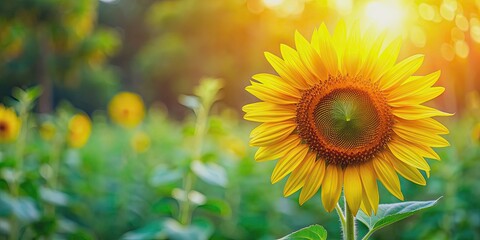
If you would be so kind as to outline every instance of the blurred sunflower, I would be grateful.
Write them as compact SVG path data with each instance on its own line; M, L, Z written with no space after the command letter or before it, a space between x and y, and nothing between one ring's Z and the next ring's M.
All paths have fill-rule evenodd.
M480 144L480 123L477 123L474 127L472 131L472 138L474 142Z
M20 131L21 123L20 119L17 116L14 110L10 108L7 108L0 104L0 142L11 142L17 139L18 136Z
M68 127L68 138L67 138L69 146L73 148L80 148L84 146L88 140L91 133L91 122L88 116L84 114L76 114L69 120Z
M133 136L131 140L131 145L134 151L138 153L142 153L147 151L150 147L151 141L149 135L148 135L144 132L136 132Z
M144 117L145 113L144 104L142 98L138 95L133 93L127 92L122 92L114 96L110 102L108 108L109 114L112 120L118 124L127 128L131 128L135 127L140 124Z
M314 32L310 42L297 32L295 36L295 49L281 44L281 58L266 52L265 57L279 75L265 74L254 74L252 84L245 89L262 101L244 106L245 120L263 123L251 131L251 145L260 147L255 156L256 161L279 159L270 179L274 184L290 174L284 189L284 195L288 196L301 189L299 201L301 205L312 197L320 188L323 205L327 211L333 211L339 199L343 188L348 207L355 216L359 208L369 215L377 212L379 201L377 178L397 199L404 200L397 173L416 184L425 185L426 181L419 170L424 170L429 177L430 168L425 158L440 159L431 147L444 147L450 144L439 135L448 133L448 129L430 117L451 115L421 104L438 96L445 90L441 87L431 87L441 75L439 71L423 76L413 76L423 62L423 55L414 55L396 63L401 43L400 38L384 46L385 34L378 35L371 32L362 33L359 26L355 24L347 34L345 22L339 22L332 36L324 24Z

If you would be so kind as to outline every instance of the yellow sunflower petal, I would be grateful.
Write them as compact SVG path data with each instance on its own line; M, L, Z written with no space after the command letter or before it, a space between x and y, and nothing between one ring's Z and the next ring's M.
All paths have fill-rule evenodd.
M309 85L313 86L319 82L319 80L326 79L328 78L328 72L325 66L317 52L313 48L309 42L297 31L295 33L295 41L297 50L302 61L309 71L316 76L316 79L306 79L309 81Z
M420 144L412 144L412 150L417 151L421 156L436 160L440 160L440 156L429 146L427 146Z
M389 101L389 105L395 107L400 107L414 105L418 105L424 103L433 99L437 97L442 94L445 90L445 88L441 87L433 87L428 89L427 89L421 93L420 94L407 96L406 97L394 100L387 100Z
M364 213L371 217L372 214L372 209L373 209L368 199L364 188L362 195L362 201L360 207ZM376 214L376 212L373 213Z
M309 87L302 81L298 81L298 77L291 70L285 61L271 53L267 52L265 52L265 56L267 60L272 66L277 73L287 82L291 85L299 89L306 89Z
M323 205L327 212L331 212L335 207L340 197L343 183L343 171L341 167L336 165L331 164L327 166L325 175L323 180L321 196Z
M398 119L395 126L409 131L411 132L414 131L418 131L427 132L435 134L447 134L450 132L449 131L444 125L437 121L431 118L424 118L426 119L421 119L409 121L408 120Z
M404 98L406 96L414 95L422 92L426 89L432 86L440 77L441 71L437 71L426 76L418 77L416 76L408 78L407 81L396 88L392 89L390 93L388 94L388 98L389 102L394 101L400 98Z
M417 131L411 131L411 130L407 128L403 128L402 126L397 124L398 125L394 125L393 130L399 137L413 143L430 146L433 147L444 147L449 146L449 144L447 140L436 134L423 131L415 130Z
M276 144L264 147L260 147L257 151L255 155L255 160L260 162L263 161L278 159L279 158L286 155L289 151L299 145L301 140L298 135L290 135L284 140Z
M290 67L291 65L291 72L295 72L296 78L297 81L301 81L302 83L300 84L307 86L311 86L310 81L311 83L315 79L311 73L304 65L300 57L298 52L294 49L284 44L281 44L280 48L282 56L285 60Z
M394 108L392 109L392 113L396 116L403 119L410 120L415 120L433 117L436 116L451 116L454 114L443 112L437 109L421 105L414 105L410 106L407 106Z
M325 24L323 23L317 33L319 38L315 38L315 43L312 38L312 46L317 49L330 75L337 75L338 71L338 58L336 50L329 32Z
M355 217L362 201L362 191L363 191L361 183L362 181L360 175L359 168L356 166L347 166L344 173L344 192L348 207Z
M370 76L376 65L377 64L378 56L383 45L386 35L386 33L383 33L375 40L365 60L364 66L361 73L364 76Z
M390 43L380 55L376 62L377 63L374 68L371 78L373 82L377 82L378 81L380 77L382 77L384 73L391 69L394 65L396 61L399 54L402 40L400 37Z
M425 179L418 169L407 164L397 159L394 155L390 154L385 154L386 157L394 167L396 171L406 179L417 184L422 185L426 185L426 181Z
M305 181L305 183L300 194L299 202L301 206L302 205L308 200L317 192L321 185L324 177L325 175L325 161L320 159L319 159L315 161L315 162ZM313 158L316 158L315 154L313 154Z
M294 130L297 126L294 120L290 120L290 121L270 123L264 123L252 130L250 137L251 137L250 144L252 146L265 146L275 144L282 141L290 135Z
M271 178L271 183L275 183L282 179L287 175L297 168L299 164L303 161L306 156L308 152L308 147L305 145L299 145L289 151L286 155L279 160L274 169Z
M335 48L336 49L339 62L342 62L343 57L347 40L347 33L345 21L341 20L337 23L337 24L333 34L332 40Z
M279 105L271 103L265 102L259 102L245 105L242 109L246 113L243 118L250 121L261 122L277 122L286 121L295 118L296 114L296 109L295 105Z
M401 191L399 179L393 167L387 159L381 154L372 160L375 172L379 179L382 183L392 195L403 201L404 197Z
M369 162L359 166L359 172L360 172L365 196L368 204L373 210L375 214L377 213L379 202L379 195L376 177L374 168L371 162Z
M260 73L262 74L257 74L251 77L253 79L260 82L269 88L282 94L295 98L299 99L302 95L300 91L296 88L290 85L281 78L275 75L264 73Z
M361 55L361 49L366 46L361 46L361 38L360 29L358 26L358 22L355 23L357 24L353 26L348 38L348 41L344 53L342 60L345 68L345 72L354 76L358 74L363 64L363 59Z
M250 93L258 98L263 101L282 105L283 104L294 104L298 103L299 99L297 98L282 94L281 92L276 91L276 89L273 89L267 85L259 83L256 83L252 81L250 86L247 86L245 89Z
M283 192L285 197L289 196L297 191L304 186L306 178L309 177L316 160L316 156L314 152L309 152L306 157L302 162L292 173L289 177L286 183L284 188L284 192Z
M399 86L401 84L409 77L419 69L422 64L424 59L423 55L418 54L407 58L397 64L384 74L379 80L379 86L382 91L388 90L388 89Z
M423 157L419 154L411 149L409 146L402 143L397 139L392 139L387 145L388 145L388 147L395 157L407 164L422 170L429 171L430 171L430 167Z

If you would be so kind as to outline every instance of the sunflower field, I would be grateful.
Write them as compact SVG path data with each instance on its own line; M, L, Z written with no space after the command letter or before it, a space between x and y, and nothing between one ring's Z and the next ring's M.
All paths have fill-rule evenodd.
M0 239L103 239L147 240L160 239L194 240L216 239L480 239L480 0L434 0L207 0L1 0L0 5Z

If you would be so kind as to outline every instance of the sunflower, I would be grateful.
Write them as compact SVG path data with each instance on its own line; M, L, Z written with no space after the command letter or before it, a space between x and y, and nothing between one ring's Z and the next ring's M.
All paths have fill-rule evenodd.
M14 110L10 108L6 108L2 105L0 103L0 142L11 142L15 140L18 136L20 131L21 123L20 119L17 116Z
M474 143L480 143L480 122L476 124L475 125L473 128L472 133L472 139Z
M109 114L113 121L127 128L132 128L137 126L143 120L145 113L144 104L142 98L138 95L134 93L128 92L121 92L114 96L110 102L108 108Z
M329 212L334 209L343 191L349 208L355 216L360 207L366 214L377 213L379 201L377 179L398 199L403 200L398 174L415 183L425 185L426 181L420 170L429 175L430 168L425 158L440 159L432 148L450 146L440 135L448 133L448 129L431 117L452 115L421 104L438 96L445 90L441 87L431 87L441 75L439 71L423 76L413 75L423 63L423 55L414 55L396 63L400 48L401 38L386 44L385 35L367 31L363 35L357 23L347 34L345 22L340 22L331 36L325 24L314 31L310 42L300 34L295 32L295 49L281 44L281 58L267 52L265 56L278 75L264 73L255 75L246 90L262 101L243 106L246 120L263 123L250 132L250 145L259 147L254 160L259 161L279 159L270 178L273 184L288 176L283 195L288 196L300 190L299 203L303 204L321 189L321 197L324 208Z
M76 114L69 120L68 127L68 143L70 147L75 148L80 148L84 146L88 140L90 136L91 132L91 123L90 119L87 115L83 114Z

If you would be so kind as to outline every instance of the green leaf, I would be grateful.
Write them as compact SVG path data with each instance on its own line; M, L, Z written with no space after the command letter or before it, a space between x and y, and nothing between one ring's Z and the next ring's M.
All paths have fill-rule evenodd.
M11 203L13 213L15 214L17 218L24 222L32 222L38 220L40 217L40 213L36 206L34 201L30 198L26 197L21 197L23 198L14 199L13 198Z
M191 109L192 109L196 114L201 105L199 98L195 96L184 95L180 95L179 98L179 102L183 105Z
M40 213L33 199L26 197L21 197L15 198L6 193L0 193L0 205L2 205L2 212L13 213L17 218L23 222L32 222L38 220L40 217Z
M322 226L318 225L310 225L312 226L306 227L290 234L280 239L281 240L322 240L327 239L327 232Z
M155 221L141 228L126 233L119 239L126 240L130 240L149 239L156 239L160 238L165 235L164 228L164 220L158 220L160 221Z
M417 201L405 202L390 204L380 204L378 210L377 215L370 217L361 211L357 214L357 219L364 224L369 228L369 233L366 235L371 235L375 231L379 229L389 225L406 218L422 210L430 208L434 206L440 198L432 201Z
M121 239L126 240L154 239L164 239L168 237L168 239L185 240L206 240L212 235L213 231L213 225L208 220L200 219L196 219L189 225L183 225L176 220L171 218L167 218L163 219L160 219L145 226L139 229L128 232L121 237Z
M181 179L182 178L184 173L182 171L175 169L167 168L169 167L162 165L158 165L154 170L151 177L150 182L153 186L157 187L163 185L169 184L176 181Z
M214 214L225 217L227 217L231 216L232 211L228 203L220 199L208 199L206 203L197 208L202 209Z
M169 239L184 240L205 240L209 239L212 234L214 229L212 223L205 219L196 219L189 225L183 225L174 219L167 219L164 223L164 227Z
M44 187L40 187L39 192L42 199L47 202L57 206L66 206L68 203L69 198L68 195L62 192L52 189Z
M221 166L217 164L209 162L210 163L205 163L198 161L193 161L191 165L191 168L194 173L201 179L206 182L213 185L216 185L224 187L226 186L228 182L227 175L225 169Z

